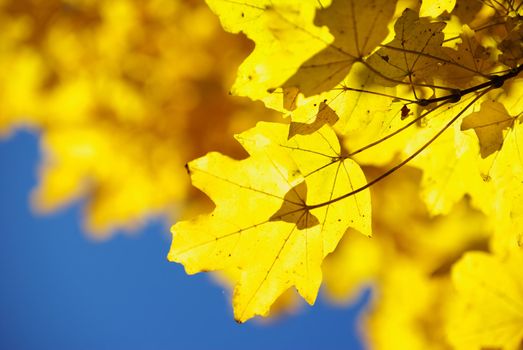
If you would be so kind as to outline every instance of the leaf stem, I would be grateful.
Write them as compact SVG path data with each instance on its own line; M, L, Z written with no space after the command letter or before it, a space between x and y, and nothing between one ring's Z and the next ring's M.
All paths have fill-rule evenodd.
M345 159L353 156L364 151L373 147L381 143L398 134L424 118L429 114L448 103L450 101L444 101L443 103L432 109L423 113L419 116L400 128L389 134L379 139L360 148L354 151L343 157Z
M392 174L408 163L422 152L429 146L444 132L457 120L461 117L463 113L475 103L480 98L489 91L496 87L493 85L483 91L470 102L455 116L429 140L425 144L404 160L384 173L369 182L365 185L358 188L343 195L325 202L313 205L308 205L306 208L310 210L329 205L339 201L363 191Z
M460 100L462 96L464 96L470 93L478 91L485 88L493 87L498 88L502 86L505 81L518 75L523 69L523 64L510 70L504 75L497 75L489 76L490 80L486 82L477 85L463 90L458 89L454 89L452 94L447 95L435 98L427 99L419 99L416 103L421 106L425 106L432 103L449 100L452 102L456 102Z
M412 102L424 107L429 104L443 101L443 103L428 111L422 114L405 125L391 133L373 142L350 153L342 159L345 159L351 157L363 151L371 148L379 144L396 135L424 118L437 108L441 107L447 103L454 103L459 101L463 96L480 90L486 88L494 88L501 87L505 81L518 75L523 69L523 64L510 70L505 75L498 75L491 77L489 81L467 89L461 90L457 90L452 94L436 98L420 100L416 102Z

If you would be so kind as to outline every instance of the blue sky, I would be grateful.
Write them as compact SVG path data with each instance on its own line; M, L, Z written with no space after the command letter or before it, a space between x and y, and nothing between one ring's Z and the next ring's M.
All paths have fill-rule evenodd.
M363 294L356 305L342 307L331 305L320 298L314 307L303 306L297 313L268 324L250 322L240 325L234 322L227 291L215 283L206 275L187 276L180 265L167 262L166 256L169 246L169 225L158 220L134 235L119 234L109 241L99 243L89 240L81 230L82 203L77 203L57 213L46 216L36 216L31 213L28 199L31 189L35 186L39 155L37 135L23 131L0 142L1 175L0 180L0 349L229 349L354 349L363 349L357 338L356 325L358 314L369 297L368 293Z

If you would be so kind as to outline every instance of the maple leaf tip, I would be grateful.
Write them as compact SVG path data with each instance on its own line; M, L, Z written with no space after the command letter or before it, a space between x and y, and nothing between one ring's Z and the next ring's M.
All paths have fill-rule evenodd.
M176 259L175 254L171 251L173 250L169 251L166 257L168 261L173 262L177 262Z
M309 297L304 297L304 299L309 305L313 306L315 304L317 293L315 295L307 296Z
M240 312L235 308L237 307L233 307L234 313L234 321L238 324L242 324L246 322L249 318L246 318L244 315L244 313Z
M173 262L176 262L182 264L184 267L185 273L188 275L194 275L198 273L202 273L209 272L209 270L202 268L200 269L189 267L185 265L184 265L179 261L173 260Z
M166 256L166 260L169 262L172 262L172 257L169 252Z

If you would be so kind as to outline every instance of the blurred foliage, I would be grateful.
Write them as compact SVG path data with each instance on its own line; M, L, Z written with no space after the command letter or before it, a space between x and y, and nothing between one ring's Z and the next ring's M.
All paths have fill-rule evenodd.
M80 198L87 198L86 218L87 230L101 239L117 229L134 230L147 218L153 215L183 215L208 205L197 191L191 189L183 165L188 161L214 148L238 157L244 154L234 141L224 137L254 124L256 120L273 118L272 114L258 105L227 95L228 87L234 78L236 67L253 46L246 39L223 32L216 19L204 4L198 1L180 1L158 0L136 1L109 0L105 1L0 1L0 129L5 133L24 125L40 132L44 157L42 161L40 183L33 196L35 207L40 211L49 212Z

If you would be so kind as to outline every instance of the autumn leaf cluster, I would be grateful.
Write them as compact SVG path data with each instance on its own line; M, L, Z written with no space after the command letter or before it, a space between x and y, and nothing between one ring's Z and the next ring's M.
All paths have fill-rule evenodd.
M271 0L207 0L207 5L194 1L30 1L0 0L0 129L5 132L24 125L40 131L45 155L34 203L41 211L53 210L78 198L87 197L87 227L101 237L117 228L134 228L152 214L193 218L176 222L168 259L183 264L188 274L215 270L233 287L234 318L239 322L295 305L298 294L312 305L322 284L329 299L341 302L354 300L363 287L372 286L374 297L362 320L364 337L374 349L520 349L523 343L523 228L523 126L523 1L514 0ZM192 191L183 164L196 157L185 166L193 186L202 192Z
M183 263L188 273L223 270L235 278L233 301L236 321L243 322L256 315L266 315L277 298L292 287L309 303L314 303L322 280L334 298L352 298L363 284L373 284L376 296L364 320L366 336L374 348L395 349L456 348L461 349L499 348L518 349L523 339L522 218L523 179L520 143L523 108L522 2L515 1L358 1L350 0L316 1L206 1L228 32L243 33L255 43L254 51L241 63L231 93L262 101L266 107L281 112L285 120L275 123L260 123L234 137L250 155L240 161L214 151L187 164L192 183L210 197L216 206L213 212L174 224L170 260Z

